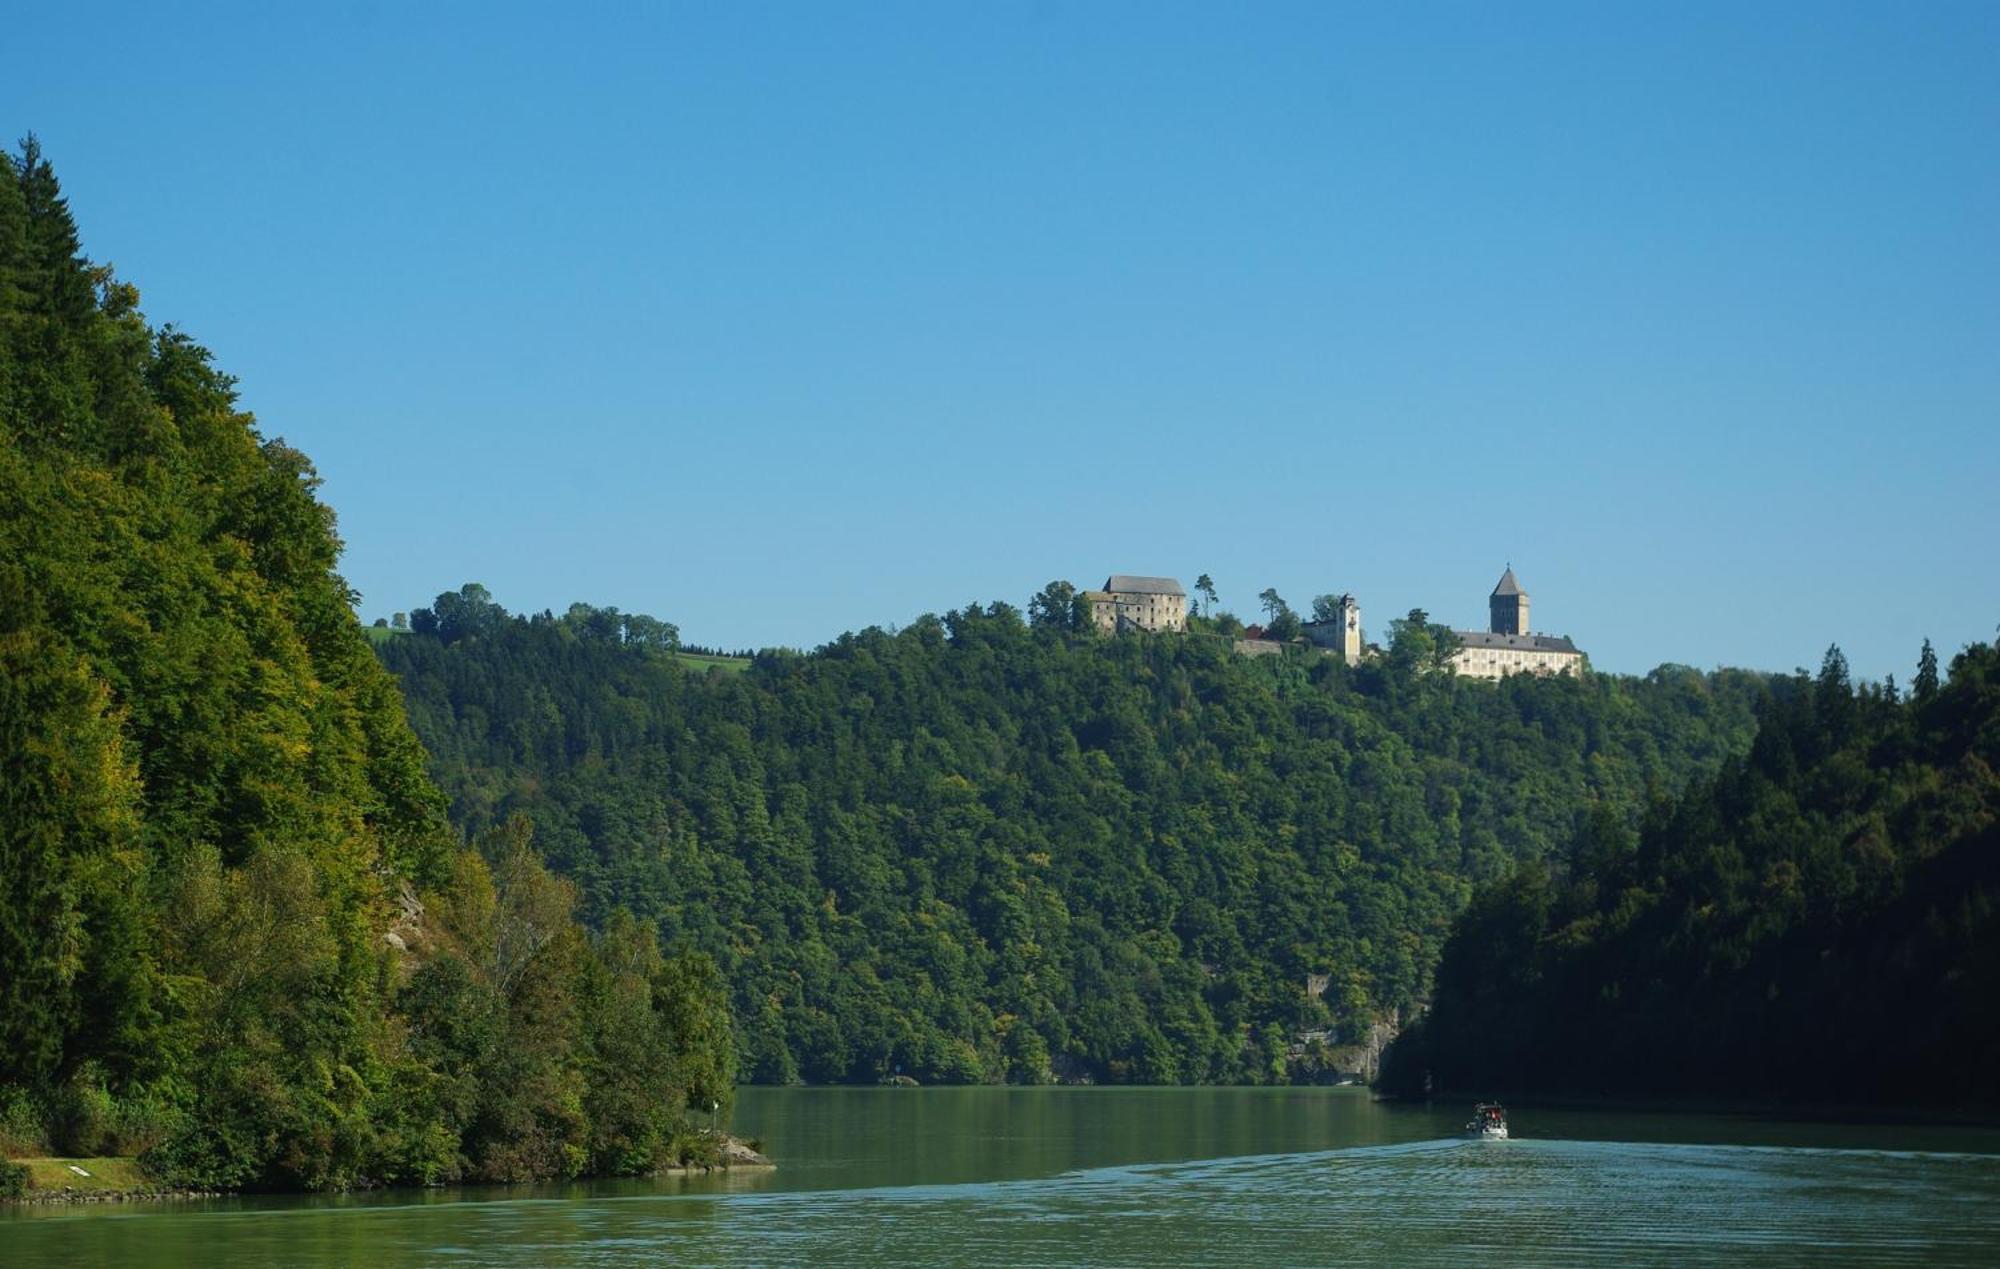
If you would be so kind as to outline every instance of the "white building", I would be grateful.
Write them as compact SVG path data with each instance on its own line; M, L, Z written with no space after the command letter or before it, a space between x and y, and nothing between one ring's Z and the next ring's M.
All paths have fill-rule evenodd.
M1579 673L1586 667L1584 655L1568 637L1531 634L1529 627L1529 596L1519 585L1509 566L1489 598L1490 630L1455 632L1462 646L1453 658L1453 671L1464 676L1496 680L1512 673L1558 674Z

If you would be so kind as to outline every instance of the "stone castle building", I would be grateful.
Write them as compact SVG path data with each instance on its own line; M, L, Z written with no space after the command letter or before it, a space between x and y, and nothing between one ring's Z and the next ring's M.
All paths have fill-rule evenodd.
M1127 631L1180 632L1186 629L1187 595L1179 582L1171 578L1128 575L1110 575L1101 590L1085 591L1080 597L1085 601L1093 627L1102 633L1122 633Z
M1529 621L1530 601L1509 565L1489 598L1489 631L1455 631L1462 645L1453 659L1454 672L1471 678L1498 679L1513 673L1558 674L1582 672L1585 656L1567 637L1532 634Z
M1359 605L1352 594L1342 593L1336 602L1333 616L1328 620L1307 622L1302 627L1304 634L1313 645L1327 652L1340 655L1348 666L1358 665L1363 653L1362 631Z

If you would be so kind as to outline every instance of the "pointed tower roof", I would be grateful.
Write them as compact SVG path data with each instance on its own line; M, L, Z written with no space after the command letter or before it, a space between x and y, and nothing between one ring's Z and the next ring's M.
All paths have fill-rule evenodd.
M1497 597L1521 595L1525 593L1519 585L1509 564L1491 595Z

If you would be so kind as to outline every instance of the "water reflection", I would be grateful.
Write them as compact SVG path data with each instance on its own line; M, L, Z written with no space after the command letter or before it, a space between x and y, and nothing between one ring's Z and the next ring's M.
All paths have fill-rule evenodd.
M736 1127L765 1138L783 1165L778 1172L566 1185L99 1209L34 1209L0 1219L0 1262L10 1266L135 1262L170 1265L619 1264L640 1260L695 1264L1210 1264L1224 1261L1450 1263L1484 1259L1675 1262L1770 1257L1817 1263L1991 1262L2000 1257L2000 1135L1995 1130L1514 1108L1515 1141L1457 1141L1465 1106L1380 1106L1356 1090L971 1090L747 1089Z

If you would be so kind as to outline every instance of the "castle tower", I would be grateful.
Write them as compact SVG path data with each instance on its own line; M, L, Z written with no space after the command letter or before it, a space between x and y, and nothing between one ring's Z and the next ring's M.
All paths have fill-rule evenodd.
M1327 612L1320 600L1315 600L1314 609L1318 617L1304 626L1304 632L1314 646L1330 654L1337 654L1350 666L1359 663L1363 651L1360 611L1358 603L1352 593L1343 593L1334 600L1331 612Z
M1524 635L1530 633L1529 614L1529 595L1519 586L1510 564L1489 598L1490 628L1492 633L1507 635Z
M1351 593L1344 593L1339 598L1335 613L1338 629L1338 649L1346 665L1353 666L1360 662L1362 647L1362 634L1359 604Z

